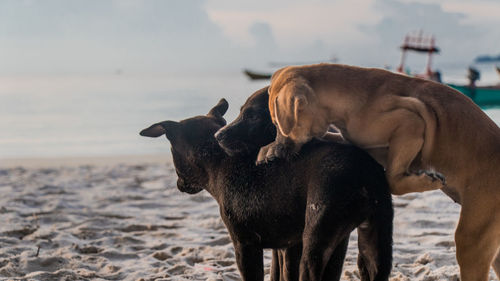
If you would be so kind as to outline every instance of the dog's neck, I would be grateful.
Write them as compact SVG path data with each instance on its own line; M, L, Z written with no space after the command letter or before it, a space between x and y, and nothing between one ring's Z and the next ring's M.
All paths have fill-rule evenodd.
M205 189L208 192L221 204L223 198L220 198L228 187L226 179L229 174L233 174L235 171L255 166L255 161L257 156L258 150L247 153L230 156L215 142L211 147L207 147L207 151L210 151L210 154L205 156L203 166L208 176L208 183Z
M324 118L330 123L340 127L347 123L350 113L358 107L360 103L365 102L361 100L354 100L355 97L345 94L341 92L343 90L332 90L329 94L317 95L317 105L315 110L317 110L317 116Z

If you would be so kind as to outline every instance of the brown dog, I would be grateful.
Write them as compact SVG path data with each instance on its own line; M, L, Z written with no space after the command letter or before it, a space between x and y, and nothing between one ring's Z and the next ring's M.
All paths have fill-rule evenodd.
M261 149L257 162L279 157L286 157L297 152L301 145L313 137L322 137L331 123L342 132L338 139L344 139L366 150L386 168L386 174L392 193L397 195L413 192L441 189L462 206L460 218L455 237L462 281L478 280L486 281L491 263L500 279L500 257L498 253L500 244L500 129L489 117L466 96L444 85L429 81L397 74L379 69L370 69L334 64L321 64L298 67L287 67L277 71L272 77L269 104L271 117L279 129L276 141Z

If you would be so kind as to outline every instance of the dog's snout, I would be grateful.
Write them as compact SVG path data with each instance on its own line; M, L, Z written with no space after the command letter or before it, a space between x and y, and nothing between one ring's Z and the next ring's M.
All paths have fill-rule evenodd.
M185 186L185 182L183 178L179 177L177 181L177 183L178 187L183 188Z

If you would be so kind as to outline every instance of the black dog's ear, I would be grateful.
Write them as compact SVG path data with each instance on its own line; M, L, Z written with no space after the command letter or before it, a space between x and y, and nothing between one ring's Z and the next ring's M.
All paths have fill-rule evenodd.
M219 118L223 118L221 117L227 112L228 108L228 103L223 97L218 103L218 104L211 109L207 115Z
M219 124L223 126L227 125L226 124L226 120L223 117L223 115L227 112L228 108L228 103L223 97L218 103L218 104L211 109L207 115L207 116L211 116L217 118Z
M179 132L180 128L180 123L173 121L165 121L154 124L147 128L142 130L140 133L141 136L152 137L158 137L166 133L166 137L170 140Z

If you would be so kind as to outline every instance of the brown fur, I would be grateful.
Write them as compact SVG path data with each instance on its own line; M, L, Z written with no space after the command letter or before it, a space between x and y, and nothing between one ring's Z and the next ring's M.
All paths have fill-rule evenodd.
M441 189L462 206L459 224L456 231L457 259L460 266L462 281L486 281L491 264L500 278L500 255L497 256L500 244L500 129L489 117L466 96L442 84L397 74L379 69L370 69L334 64L321 64L298 67L286 67L276 72L272 78L269 103L271 117L279 129L276 141L260 150L258 161L264 161L277 157L286 157L295 152L307 141L313 137L322 137L330 124L336 125L344 139L366 150L386 168L386 174L392 193L397 195L413 192Z

